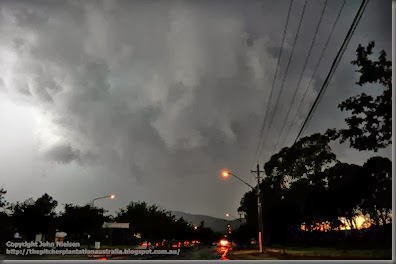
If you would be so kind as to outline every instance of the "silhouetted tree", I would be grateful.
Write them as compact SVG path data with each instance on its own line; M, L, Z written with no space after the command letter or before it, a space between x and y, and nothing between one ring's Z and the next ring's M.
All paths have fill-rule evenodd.
M309 208L308 200L317 201L313 196L314 189L324 189L324 180L322 172L336 162L336 157L329 145L330 139L326 136L318 133L300 139L290 147L283 148L280 152L274 154L264 166L267 178L263 183L262 192L268 196L262 199L265 201L271 201L273 208L272 210L263 210L264 217L270 218L274 218L273 222L278 224L282 223L296 226L303 221L309 223L317 220L312 209L318 206L311 203ZM276 219L274 213L280 215L282 211L279 206L287 207L286 212L291 210L293 214L284 217L288 218L287 223L284 220ZM274 230L271 226L269 229ZM265 211L269 212L266 215Z
M81 206L70 204L66 204L64 210L58 218L58 228L68 234L67 238L70 240L76 239L77 241L86 235L92 235L100 231L106 219L104 215L104 209L93 207L89 205Z
M214 231L210 228L204 226L204 221L201 221L199 226L197 227L196 232L196 237L194 237L194 239L198 239L201 243L208 244L212 243L215 239L216 237Z
M327 131L327 134L333 139L340 139L341 144L349 139L350 146L359 150L371 150L376 151L379 149L389 146L392 142L391 138L392 134L392 62L387 59L387 55L384 50L381 51L378 60L374 61L370 57L373 53L373 49L375 45L374 41L371 41L366 48L361 45L359 45L356 51L357 55L357 59L351 62L358 67L357 71L361 74L359 80L355 83L361 86L370 83L377 83L383 86L383 90L381 94L377 96L371 96L364 93L349 98L341 103L338 107L343 111L351 111L352 115L345 119L348 128L339 130L333 129Z
M7 192L4 188L0 188L0 250L2 253L5 248L6 242L12 239L13 231L13 227L11 219L11 216L8 214L9 204L4 197Z
M193 234L193 227L187 223L184 219L177 219L167 211L161 210L158 206L154 205L149 206L146 202L132 202L125 208L120 210L117 214L117 220L129 222L134 233L141 233L144 239L152 240L173 239L191 239Z
M194 231L192 226L182 218L180 218L176 220L172 226L173 233L172 235L172 239L181 240L185 240L193 238Z
M267 163L265 163L264 167L266 174L273 185L279 185L284 189L294 181L301 178L307 178L314 184L322 179L318 178L319 173L336 161L336 157L329 146L330 140L327 136L318 133L300 139L290 147L286 147L276 154L273 155Z
M41 233L47 235L54 231L54 227L55 209L58 203L52 197L47 194L45 194L39 198L35 201L30 199L22 203L18 202L12 208L13 213L12 218L13 222L18 230L20 232L25 234L29 240L33 240L36 234Z
M256 232L256 228L255 228L250 225L246 223L247 224L240 225L232 234L232 238L237 244L248 245L250 241L251 238L255 238L257 236Z
M285 148L273 156L265 166L267 174L260 187L263 194L263 208L264 238L269 239L271 243L288 244L291 238L299 242L298 236L303 234L300 230L300 225L304 224L307 231L322 230L334 230L341 226L340 217L346 218L349 227L357 228L356 216L361 213L370 215L374 222L378 226L391 222L391 189L391 167L392 163L388 158L375 157L371 158L362 166L335 161L335 157L329 148L325 147L323 153L314 158L308 156L304 159L303 153L314 155L322 152L316 149L314 144L308 144L306 148L313 147L315 151L309 150L298 153L295 149L301 149L301 145L295 145L289 148ZM244 229L252 233L256 238L257 226L257 199L255 191L248 191L241 200L241 205L238 210L246 213L247 223ZM307 232L311 239L318 239L325 233L319 232ZM285 174L291 178L285 184ZM304 167L303 159L309 162ZM304 174L299 178L297 171Z
M251 238L256 238L257 236L258 219L257 198L257 194L256 192L251 190L245 193L240 202L240 206L238 209L239 212L243 212L245 214L246 222L246 226L248 226L244 229L249 232L250 239Z
M367 178L364 182L361 166L339 163L329 145L330 140L326 135L314 134L309 136L302 138L290 147L286 147L271 157L264 167L266 176L260 187L263 195L263 209L264 239L273 243L288 243L292 234L299 235L300 227L303 222L308 230L315 228L322 222L326 223L333 229L340 225L339 217L343 216L352 220L360 203L367 193ZM241 205L238 210L246 213L248 229L257 231L257 197L253 190L244 195L241 201ZM358 189L354 194L350 190L354 188Z
M369 182L368 189L368 194L364 200L362 201L361 208L364 213L369 214L371 218L377 226L392 222L392 215L391 217L392 209L392 162L388 158L378 157L371 157L363 166L364 170L364 174L367 178Z
M338 163L324 172L324 173L328 183L325 192L331 201L331 202L327 204L327 209L332 208L332 213L339 217L345 217L348 223L351 227L355 227L354 220L359 213L358 209L362 201L368 194L368 188L369 182L361 166L357 165L338 162Z

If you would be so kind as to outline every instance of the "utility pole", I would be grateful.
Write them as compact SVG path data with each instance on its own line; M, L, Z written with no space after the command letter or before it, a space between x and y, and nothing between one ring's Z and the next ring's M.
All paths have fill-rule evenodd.
M261 173L265 171L260 171L259 166L259 164L257 164L257 170L255 171L251 170L251 173L257 173L257 194L258 214L258 238L259 248L259 252L262 253L264 252L263 247L263 228L262 209L262 196L260 186L261 181L260 174Z

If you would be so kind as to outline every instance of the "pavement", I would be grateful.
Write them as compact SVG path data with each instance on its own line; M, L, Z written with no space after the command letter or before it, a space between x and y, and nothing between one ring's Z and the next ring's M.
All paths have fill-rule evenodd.
M216 246L200 246L196 247L183 249L182 248L179 255L164 255L151 258L151 259L164 260L218 260L219 256L217 255Z
M268 254L261 254L257 251L259 250L241 250L237 251L231 251L229 258L231 260L277 260L281 258L273 256L272 256Z
M292 250L289 249L284 251L280 249L268 249L264 254L260 254L257 250L248 250L232 251L230 255L229 254L229 259L234 260L386 260L391 259L390 253L386 251L384 252L377 252L377 254L373 254L373 252L369 250L361 251L352 250L348 251L344 250L334 250L336 249L328 250L311 250L308 249L304 250L300 249Z

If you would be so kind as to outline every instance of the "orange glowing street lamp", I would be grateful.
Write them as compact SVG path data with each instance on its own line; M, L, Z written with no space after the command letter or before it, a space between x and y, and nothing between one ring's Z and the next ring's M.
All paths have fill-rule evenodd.
M223 177L226 178L230 175L228 171L223 171L222 174Z
M227 216L225 217L230 217L236 220L240 220L240 219L228 213L224 214Z
M113 194L105 196L94 198L91 202L90 204L93 208L94 204L94 202L97 200L110 198L108 199L115 199L115 195Z
M240 178L236 175L227 170L223 170L221 174L223 177L224 178L228 178L230 175L234 177L245 184L246 185L250 187L251 189L255 190L255 188L251 185L245 181Z

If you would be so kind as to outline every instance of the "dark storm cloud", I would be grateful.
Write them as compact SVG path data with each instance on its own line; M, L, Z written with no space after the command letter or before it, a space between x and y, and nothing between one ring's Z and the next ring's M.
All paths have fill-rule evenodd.
M226 201L232 199L228 206L235 206L239 199L230 190L215 191L219 186L215 179L222 168L229 167L242 173L249 171L253 158L259 130L269 96L273 78L289 1L159 1L35 1L5 1L0 6L0 33L4 36L0 42L0 65L4 71L4 87L16 96L21 96L37 107L47 112L55 129L54 136L58 140L43 140L44 156L52 161L104 167L110 172L114 185L125 193L132 192L122 184L133 177L146 187L146 199L159 199L169 207L171 202L182 209L187 203L201 211L211 203L208 213L215 214L224 201L210 201L222 193ZM276 115L265 148L266 159L270 155L288 108L291 104L291 97L300 74L324 1L308 1L306 13ZM322 65L308 93L306 102L313 101L334 55L351 22L360 2L349 0ZM328 1L328 6L306 71L296 98L302 97L302 87L308 83L341 1ZM278 78L274 93L278 95L304 1L294 1ZM338 93L347 89L342 83L353 74L353 68L347 66L337 78L338 92L328 95L326 102L334 108L328 113L321 111L322 119L337 119L337 125L343 125L342 117L337 117L335 106L343 96ZM172 180L186 181L185 193L213 191L213 194L190 201L174 200ZM297 118L301 123L310 107L306 103ZM323 130L327 124L315 124L312 129ZM158 180L170 182L158 185ZM380 18L377 27L385 22ZM133 186L135 192L141 187ZM237 185L233 190L241 190Z
M46 154L48 158L57 162L64 163L68 163L72 161L80 161L81 159L80 154L78 150L74 150L70 145L57 145L50 149Z

